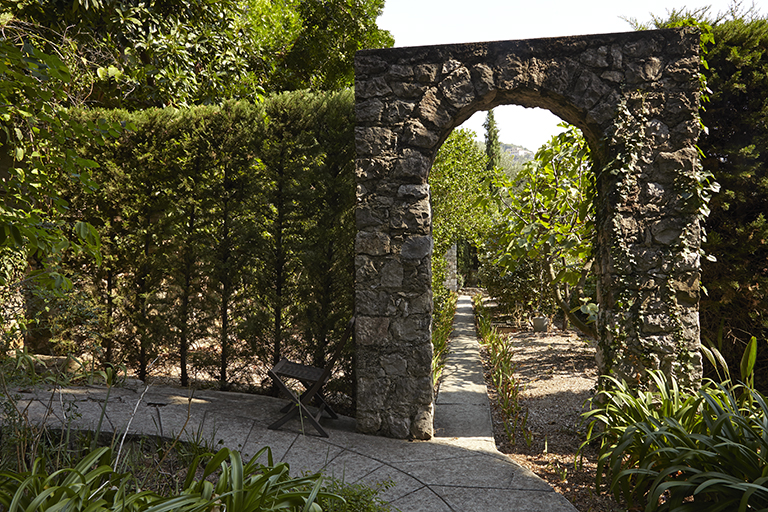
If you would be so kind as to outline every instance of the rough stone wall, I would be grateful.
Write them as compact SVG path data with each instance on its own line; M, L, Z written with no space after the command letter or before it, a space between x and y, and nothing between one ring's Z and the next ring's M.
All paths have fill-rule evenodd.
M695 381L700 373L698 318L698 253L700 234L696 207L688 198L698 159L694 145L698 134L698 33L690 28L620 34L363 51L356 56L356 141L357 157L356 322L359 431L393 437L426 439L432 435L433 393L431 382L431 211L427 178L436 152L451 130L476 112L507 103L546 108L582 130L593 149L598 177L598 237L596 251L600 307L600 369L623 377L641 379L645 368L663 368Z

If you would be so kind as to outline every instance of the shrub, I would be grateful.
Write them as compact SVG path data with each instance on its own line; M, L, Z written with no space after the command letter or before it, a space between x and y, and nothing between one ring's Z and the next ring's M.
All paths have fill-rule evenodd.
M540 261L528 258L519 259L516 266L510 269L498 264L494 264L490 259L484 261L480 269L479 276L485 289L497 302L501 311L511 315L514 322L519 325L523 324L533 312L538 312L546 316L553 315L556 311L556 305L545 289L546 285L542 281L541 276L544 270Z
M450 292L442 302L439 311L436 307L433 319L432 342L433 346L432 372L433 384L434 387L440 379L444 366L444 360L448 353L448 341L453 329L453 321L457 306L458 294L454 292Z
M137 489L130 475L116 472L112 467L112 449L105 447L90 452L73 467L47 473L40 458L29 471L20 473L8 472L0 473L0 505L9 512L29 510L107 511L111 510L152 512L169 511L198 511L229 510L241 512L254 512L280 510L320 512L322 508L315 502L318 497L328 500L341 498L320 490L322 482L319 475L290 478L288 463L274 464L269 448L264 448L249 462L244 464L238 452L224 448L211 457L203 471L201 479L195 480L196 470L203 457L195 458L180 493L172 496L161 496L151 491ZM257 461L266 453L267 465Z
M504 427L509 441L514 445L518 434L522 436L528 446L532 441L532 434L527 427L528 410L521 402L520 397L523 390L519 381L514 374L517 368L513 360L513 353L508 343L508 337L499 333L493 325L490 314L482 303L482 297L479 293L473 297L473 302L476 321L481 343L487 351L491 377L491 382L497 394L497 401L504 418Z
M651 373L654 391L633 390L624 382L607 377L613 389L602 391L594 402L603 404L585 414L590 423L586 443L600 440L597 484L600 485L603 470L610 480L610 489L617 499L623 499L629 507L644 503L646 511L687 511L762 510L768 507L768 461L768 407L764 396L752 387L727 381L722 384L708 381L697 391L680 390L674 379L659 371Z

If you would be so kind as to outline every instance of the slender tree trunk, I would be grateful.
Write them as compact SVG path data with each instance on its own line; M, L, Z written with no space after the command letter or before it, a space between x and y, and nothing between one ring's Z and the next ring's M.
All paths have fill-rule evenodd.
M318 298L319 314L315 347L312 364L317 367L324 367L325 363L328 341L328 336L332 327L330 315L332 310L333 292L333 276L331 269L333 264L334 248L332 243L326 243L325 251L325 271L323 272L322 281Z
M228 387L227 378L227 371L229 352L229 319L228 312L231 295L231 287L229 281L229 276L226 276L222 284L222 298L221 321L221 360L220 383L220 389L225 391Z
M275 297L273 307L274 307L273 354L273 364L277 364L281 358L282 354L283 322L283 298L285 279L285 266L286 258L284 246L284 232L285 212L284 189L283 177L281 172L278 178L275 206L276 210L275 229Z
M192 281L194 265L194 249L192 245L192 237L195 227L195 210L193 206L188 216L186 244L184 251L183 264L183 285L181 297L180 314L179 322L180 324L180 341L179 339L180 361L181 385L185 387L189 385L187 362L189 337L189 312L190 296L192 292Z
M24 335L24 346L27 351L34 354L51 354L51 346L50 341L52 334L48 326L48 314L46 309L45 299L36 293L37 283L32 279L25 279L26 283L24 286L24 305L26 324ZM28 270L30 273L43 268L43 263L35 256L28 258Z
M569 285L565 282L564 288L565 292L564 301L568 306L569 312L571 308L571 295ZM564 314L563 321L563 331L567 331L569 328L569 315ZM566 263L566 259L565 258L561 259L564 266Z
M137 280L138 288L137 299L137 310L140 311L139 332L139 379L145 382L148 372L148 346L150 340L148 310L147 307L149 291L151 287L150 279L151 267L150 259L152 240L151 228L152 226L152 215L151 212L147 212L143 253L144 260L141 266L140 273ZM153 196L153 189L149 183L145 192L145 197L150 200Z
M114 302L113 296L114 278L113 269L111 267L107 269L106 278L107 283L106 284L106 323L105 328L107 335L105 342L105 352L106 362L113 362L113 356L114 337L113 326Z
M221 348L220 377L220 390L226 390L228 386L227 381L227 374L229 342L229 318L228 314L231 292L231 280L229 262L231 256L229 214L229 199L227 195L224 202L222 238L222 248L220 265L222 270L221 281L221 308L220 312L221 328L221 334L220 338ZM229 194L227 184L227 177L225 177L225 195Z
M593 328L585 323L577 316L572 313L569 306L563 298L561 291L555 282L556 276L551 260L549 257L549 249L545 248L547 255L544 259L544 265L545 265L549 282L554 294L557 305L560 307L564 314L573 324L577 328L585 334L593 338L597 338L597 334Z
M152 221L148 218L147 231L145 235L144 250L143 252L145 260L142 266L141 274L138 280L137 309L141 312L139 340L139 379L144 382L147 376L148 362L147 344L149 343L149 337L148 328L149 320L147 317L147 303L149 268L149 262L151 239L151 235L149 229Z

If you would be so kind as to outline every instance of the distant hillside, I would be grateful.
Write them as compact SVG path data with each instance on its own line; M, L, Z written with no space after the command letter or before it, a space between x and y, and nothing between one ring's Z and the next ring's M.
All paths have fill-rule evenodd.
M511 177L515 175L522 167L524 163L534 159L535 152L521 146L513 144L500 143L502 151L501 160L501 168L506 171L507 175ZM484 143L476 139L475 142L479 150L485 152L485 147Z
M523 163L527 161L532 160L534 156L534 152L523 147L514 144L500 143L501 149L506 153L514 157L514 161L517 163Z

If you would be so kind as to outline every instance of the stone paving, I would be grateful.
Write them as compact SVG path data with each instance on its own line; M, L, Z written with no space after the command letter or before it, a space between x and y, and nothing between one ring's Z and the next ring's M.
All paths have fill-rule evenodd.
M396 484L381 496L403 512L463 512L478 511L572 512L576 509L545 482L529 471L512 462L496 449L492 435L489 406L478 353L469 297L463 296L460 302L454 325L454 337L436 407L435 436L431 441L411 441L366 435L356 432L355 419L322 420L331 437L322 439L308 424L303 432L299 420L293 420L276 432L266 427L280 417L285 400L262 396L209 390L190 391L182 388L154 386L146 388L138 381L110 390L103 430L173 437L181 431L184 438L204 440L214 447L223 446L239 449L246 459L265 446L270 446L275 460L289 462L292 474L321 471L350 483L364 482L373 484L390 480ZM30 402L29 417L56 426L72 422L76 427L95 429L107 394L105 387L85 386L48 391L19 390L23 404Z

